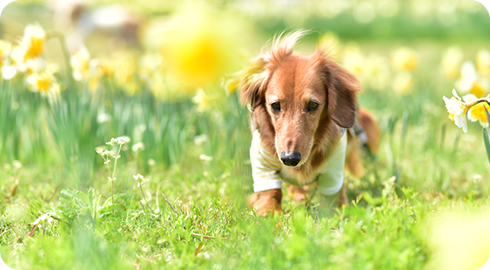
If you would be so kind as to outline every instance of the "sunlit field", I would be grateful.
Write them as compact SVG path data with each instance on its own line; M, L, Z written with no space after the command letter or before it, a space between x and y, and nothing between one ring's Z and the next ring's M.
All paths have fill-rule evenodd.
M475 269L483 265L490 255L490 169L481 126L488 126L484 104L468 112L467 133L456 125L458 115L448 113L442 96L451 98L453 89L462 97L471 93L477 99L490 95L490 18L487 10L475 0L441 1L195 1L86 1L81 21L67 24L55 2L17 0L7 6L0 18L0 253L4 262L13 269ZM251 137L248 109L239 102L237 85L241 78L240 72L274 35L299 29L311 30L297 45L295 53L314 53L317 46L327 47L332 58L358 77L364 88L359 97L360 105L375 113L382 132L378 156L364 156L365 174L357 179L347 173L349 206L333 209L321 207L319 195L313 192L305 203L294 202L283 187L283 213L261 217L246 203L253 190L249 152ZM106 31L95 14L117 2L125 12L123 28ZM117 22L115 12L103 18Z

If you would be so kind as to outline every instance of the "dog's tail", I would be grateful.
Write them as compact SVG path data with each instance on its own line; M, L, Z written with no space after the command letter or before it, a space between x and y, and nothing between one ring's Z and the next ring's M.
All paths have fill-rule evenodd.
M374 117L372 113L365 109L361 108L357 118L357 123L360 127L360 131L356 131L356 135L360 137L360 142L361 140L362 145L367 147L370 153L374 156L377 154L379 148L380 132L379 126L377 121L375 117Z

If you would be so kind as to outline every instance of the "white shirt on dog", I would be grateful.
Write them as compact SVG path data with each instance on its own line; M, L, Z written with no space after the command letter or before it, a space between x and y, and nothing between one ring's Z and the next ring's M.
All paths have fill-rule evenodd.
M252 167L252 174L254 182L254 192L276 189L282 188L282 180L294 185L298 185L296 180L288 176L286 170L283 170L283 166L276 156L266 149L263 143L259 132L255 129L253 136L250 152L251 163ZM343 170L345 162L345 157L347 145L347 136L342 133L339 145L322 167L318 169L317 174L305 184L309 184L317 180L317 187L319 192L323 195L329 196L338 193L342 187L343 183Z

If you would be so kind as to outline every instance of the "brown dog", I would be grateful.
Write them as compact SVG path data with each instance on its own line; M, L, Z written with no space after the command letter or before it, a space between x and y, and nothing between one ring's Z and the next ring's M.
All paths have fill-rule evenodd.
M255 192L248 202L263 216L269 211L281 212L282 180L298 186L316 183L319 193L338 205L347 204L343 171L346 159L348 162L346 166L354 176L364 173L361 163L359 145L361 138L354 136L346 129L352 128L357 121L366 132L368 145L374 154L377 150L379 131L375 120L370 113L365 110L359 112L356 94L362 90L359 81L342 67L329 59L325 52L321 49L310 55L293 55L294 44L306 32L297 31L274 40L271 47L254 60L251 68L246 71L239 85L242 102L248 105L251 115L253 135L252 146L250 151Z

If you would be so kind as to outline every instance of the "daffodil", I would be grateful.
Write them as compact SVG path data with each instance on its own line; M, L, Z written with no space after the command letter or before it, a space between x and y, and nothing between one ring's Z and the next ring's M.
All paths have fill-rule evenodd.
M24 30L24 35L21 40L19 44L22 49L23 53L23 61L26 61L27 59L31 59L39 57L43 51L47 36L46 33L40 25L36 24L37 25L28 25Z
M341 62L346 69L352 73L359 77L362 75L364 68L364 64L365 58L362 54L360 50L357 46L351 44L346 47L343 52L343 56Z
M488 79L481 77L477 71L474 64L470 61L467 61L462 64L461 69L461 76L459 80L455 82L456 88L463 93L469 93L473 94L478 97L482 97L485 96L489 89L490 85Z
M172 73L182 87L182 91L187 89L191 95L198 87L208 87L214 83L221 76L232 71L238 67L238 49L241 45L239 42L246 33L240 24L238 18L232 18L226 13L213 12L200 9L191 9L177 15L174 19L175 27L167 32L167 42L162 46L162 51L168 71Z
M450 119L455 122L456 125L460 128L462 128L465 133L468 131L466 117L467 108L463 102L462 102L455 89L453 89L453 94L454 96L449 99L443 95L443 99L445 103L447 111L448 111L449 115L449 119Z
M44 96L47 96L50 102L58 100L60 92L60 87L55 78L53 74L48 70L44 70L38 73L33 73L27 76L26 81L29 85L29 89L34 92L37 92Z
M404 71L400 71L396 76L393 81L393 86L394 90L400 93L408 93L411 88L413 84L412 74L410 72Z
M461 50L457 47L450 47L444 52L442 57L441 68L444 75L449 79L454 79L458 77L460 66L463 60L463 54Z
M486 76L490 75L490 52L485 49L481 49L477 52L476 59L476 66L478 71L482 76Z
M211 103L211 99L207 96L203 89L199 88L196 92L196 94L192 99L193 102L197 105L197 109L200 111L203 111L207 109Z
M340 43L339 37L333 32L327 32L320 37L318 43L319 46L325 48L328 52L330 57L334 59L336 59L338 56L341 48Z
M391 78L391 72L388 60L386 57L384 57L372 54L367 58L365 62L364 69L365 69L361 78L362 83L368 85L374 89L386 89L389 85Z
M83 44L78 51L73 55L70 58L70 63L73 70L73 76L75 80L80 81L84 79L88 79L90 71L90 65L89 67L90 59L90 54L87 49Z
M488 127L488 120L485 109L490 112L490 106L486 103L479 103L469 108L468 113L468 119L472 121L473 122L479 121L482 126L484 127ZM470 94L463 96L463 100L466 104L467 103L474 101L478 99L475 95L471 94Z
M414 50L407 48L399 48L392 53L390 58L392 67L394 69L398 71L411 71L415 69L417 67L418 63L418 58L417 54Z
M7 59L8 56L10 52L11 44L2 40L0 40L0 67L2 67L4 63Z

